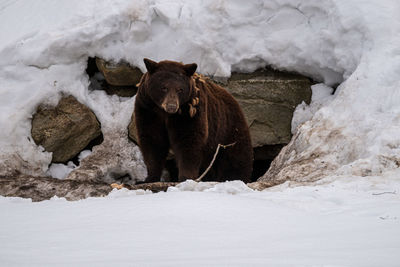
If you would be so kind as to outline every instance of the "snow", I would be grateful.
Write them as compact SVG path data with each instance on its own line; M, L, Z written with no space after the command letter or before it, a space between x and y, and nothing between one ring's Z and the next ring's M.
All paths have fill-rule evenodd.
M312 93L312 97L310 105L307 105L304 101L296 107L293 117L291 125L292 130L292 134L295 134L297 130L297 127L307 121L311 120L314 115L320 108L328 103L333 100L334 96L333 95L333 88L329 87L324 84L320 83L321 84L311 85Z
M0 222L0 264L6 266L107 266L111 265L128 266L397 266L400 259L400 207L400 183L394 172L388 179L383 180L379 177L353 178L344 177L331 180L323 180L317 185L291 187L288 183L260 192L254 192L237 181L218 184L187 182L178 188L172 188L166 193L153 194L148 191L113 190L107 198L93 198L71 202L56 197L48 201L33 203L25 199L0 197L0 212L3 216Z
M69 161L66 165L64 164L57 164L55 163L51 164L47 172L49 175L50 176L54 178L63 179L67 177L70 172L74 170L77 166L71 161Z
M93 169L93 178L99 172L107 178L120 171L139 180L145 176L145 168L137 147L127 139L127 129L136 99L110 96L94 87L85 72L88 57L98 56L113 61L124 60L144 70L143 58L176 60L188 63L197 62L199 73L228 78L232 71L250 72L266 65L279 69L303 73L320 83L312 87L313 99L309 106L303 103L296 108L292 125L294 138L285 151L283 168L277 175L302 182L317 181L311 184L289 182L259 193L236 181L220 184L186 182L164 193L154 194L147 191L113 190L108 197L69 202L58 198L38 203L20 199L0 197L0 265L15 266L71 265L76 266L98 265L195 266L213 265L246 266L250 265L295 266L397 266L400 259L399 222L400 158L400 3L395 0L370 1L364 0L309 0L239 1L209 0L195 1L173 0L84 0L33 1L23 0L0 0L0 175L11 175L18 172L30 175L51 175L61 178L67 175L79 175L83 168ZM104 141L69 174L73 166L50 166L51 155L33 142L30 132L32 115L40 103L56 104L62 93L71 94L94 111L101 124ZM92 168L97 158L100 165ZM110 164L107 155L114 160Z
M54 178L63 179L67 177L73 170L77 168L77 166L71 161L70 161L66 164L60 164L54 163L50 165L48 171L47 169L47 174L52 177ZM79 163L85 158L89 156L92 152L93 151L88 150L84 150L78 155L78 159Z

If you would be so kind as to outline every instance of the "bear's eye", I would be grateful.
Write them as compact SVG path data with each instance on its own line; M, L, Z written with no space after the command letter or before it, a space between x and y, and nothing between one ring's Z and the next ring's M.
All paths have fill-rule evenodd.
M161 89L162 92L167 92L168 91L167 88L163 87Z
M177 88L177 93L182 93L183 91L182 87L181 89L180 87L178 90Z

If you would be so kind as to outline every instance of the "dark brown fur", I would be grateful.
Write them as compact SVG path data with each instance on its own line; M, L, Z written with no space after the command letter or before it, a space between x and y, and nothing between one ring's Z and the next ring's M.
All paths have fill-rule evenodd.
M240 107L237 102L225 89L194 73L197 68L197 64L184 64L171 61L162 61L158 63L145 59L148 72L143 75L136 98L135 114L139 145L143 155L148 172L147 182L159 181L169 149L173 149L179 172L179 181L198 178L209 165L217 148L218 144L224 145L235 143L234 145L225 149L221 148L210 171L203 180L208 181L242 180L246 182L250 181L252 169L253 154L248 127Z

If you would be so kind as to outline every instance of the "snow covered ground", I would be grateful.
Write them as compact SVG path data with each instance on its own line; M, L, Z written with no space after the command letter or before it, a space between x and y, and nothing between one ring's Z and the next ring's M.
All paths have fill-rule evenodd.
M379 177L357 178L352 179L340 178L322 182L318 185L294 187L283 185L261 192L253 192L241 182L229 182L213 186L188 182L165 193L152 194L141 191L113 191L107 198L94 198L73 202L55 198L34 204L25 199L0 197L0 266L245 266L400 266L400 183L393 172L392 177L384 180Z

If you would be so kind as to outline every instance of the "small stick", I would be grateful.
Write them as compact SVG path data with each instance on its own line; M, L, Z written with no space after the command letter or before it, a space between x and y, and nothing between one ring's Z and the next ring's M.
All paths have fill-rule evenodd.
M221 147L225 149L228 147L232 146L236 144L236 142L226 145L224 145L218 144L217 148L212 160L207 168L202 174L202 175L194 181L199 182L200 182L208 172L211 168L213 164L216 159L216 157Z
M392 191L394 192L386 192L376 193L372 193L372 195L376 195L391 194L396 194L396 191Z

